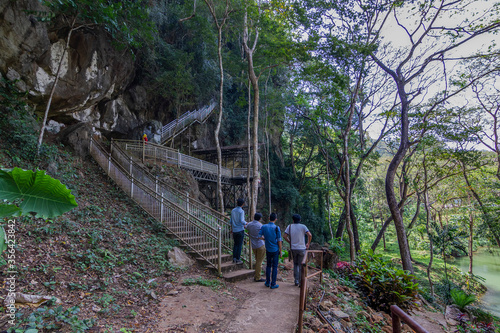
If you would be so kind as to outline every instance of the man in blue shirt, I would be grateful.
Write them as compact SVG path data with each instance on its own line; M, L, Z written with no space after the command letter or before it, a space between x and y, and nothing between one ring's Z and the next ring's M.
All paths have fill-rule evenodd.
M271 213L269 219L269 223L262 226L259 232L259 236L263 236L260 238L265 240L267 264L266 269L266 279L265 286L274 289L280 286L276 284L277 274L277 269L280 256L281 258L282 245L282 241L280 228L274 224L277 218L276 213ZM271 277L271 269L272 271L272 280Z
M241 264L244 263L240 260L244 235L244 230L247 223L245 220L245 214L242 208L243 204L245 203L244 199L240 198L237 201L237 206L232 211L230 220L233 237L234 241L233 252L233 262L237 264Z

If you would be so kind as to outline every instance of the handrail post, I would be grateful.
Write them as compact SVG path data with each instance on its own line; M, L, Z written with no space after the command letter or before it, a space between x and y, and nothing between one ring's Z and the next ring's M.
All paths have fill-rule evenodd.
M417 333L428 333L428 331L424 328L410 316L404 311L396 305L391 305L390 310L391 310L392 324L392 333L401 333L401 321L402 321Z
M158 193L159 181L158 176L155 176L155 195L156 199L158 197Z
M111 162L111 151L108 155L108 165L107 172L108 176L110 174Z
M218 274L221 275L221 271L222 259L221 260L222 252L222 231L220 225L218 228Z
M164 217L164 197L162 193L161 195L160 212L160 223L163 223Z
M248 237L249 239L249 247L248 245L249 251L249 269L252 269L253 265L252 260L252 251L253 251L250 237L250 233Z
M391 311L392 323L392 332L395 333L401 333L401 323L400 319L398 315Z
M130 193L131 198L133 198L134 182L134 178L132 174L132 169L133 165L132 161L132 157L130 157L129 162L130 164L129 168L129 172L131 179L131 190L130 188L131 195Z
M302 266L301 273L299 301L299 314L298 329L298 333L302 333L303 329L303 314L305 309L306 287L306 269L305 269L307 265L306 265L303 260ZM306 258L307 256L307 250L306 252Z

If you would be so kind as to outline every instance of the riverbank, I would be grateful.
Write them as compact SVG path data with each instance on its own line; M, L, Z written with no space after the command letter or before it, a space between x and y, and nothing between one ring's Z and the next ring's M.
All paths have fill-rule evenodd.
M500 248L480 248L473 254L473 274L485 279L483 283L487 288L486 293L480 298L481 302L481 307L485 310L498 317L500 317ZM455 260L454 264L467 274L469 267L469 257L460 257Z

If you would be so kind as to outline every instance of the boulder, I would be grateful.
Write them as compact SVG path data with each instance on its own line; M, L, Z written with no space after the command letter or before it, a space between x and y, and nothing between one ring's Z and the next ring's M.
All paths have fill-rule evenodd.
M169 260L172 265L182 269L187 268L194 264L194 261L185 253L180 249L176 247L175 247L170 251L168 252L168 256Z
M462 313L455 305L450 305L446 307L445 314L445 318L447 323L451 326L457 326L458 324L458 317L463 314ZM468 316L466 318L468 321Z
M88 156L89 152L90 139L94 132L93 126L88 123L78 123L67 127L61 131L58 135L58 140L64 144L72 148L76 155L83 157Z

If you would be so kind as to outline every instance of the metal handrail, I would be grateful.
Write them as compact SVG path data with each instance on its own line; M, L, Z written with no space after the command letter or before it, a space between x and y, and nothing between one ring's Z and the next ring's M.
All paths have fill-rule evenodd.
M117 142L122 146L124 150L134 152L138 155L174 164L186 169L208 173L214 175L218 175L218 165L198 159L194 157L180 153L176 150L160 145L148 142L147 144L139 140L113 140L113 142ZM253 169L241 168L236 168L230 169L225 167L221 167L221 176L229 178L246 178L249 171L251 176L253 176Z
M185 113L180 117L176 119L168 124L162 127L161 132L161 142L164 143L168 141L172 137L180 133L186 129L189 126L195 122L202 123L207 119L211 112L215 109L216 103L212 101L212 103L200 109L194 111L190 111Z
M417 333L427 333L429 332L414 320L409 315L396 305L393 305L389 308L391 309L392 325L392 333L401 333L401 319L412 329Z
M141 179L152 191L153 187L157 193L169 196L170 200L174 202L180 207L209 221L215 226L220 226L222 229L222 247L227 250L231 250L230 242L231 236L230 231L231 227L229 222L229 218L222 214L210 208L193 198L191 198L184 193L175 189L169 184L157 178L146 170L139 164L134 161L131 156L130 156L117 145L112 144L111 148L112 148L111 154L122 167L127 171L127 167L133 166L131 169L136 178Z
M302 265L301 274L300 286L299 307L298 330L299 333L302 333L303 329L303 314L306 308L306 301L307 283L308 279L320 274L320 283L322 283L323 259L323 250L307 250L301 265ZM309 275L308 274L308 266L309 254L314 254L319 252L321 255L321 266L319 270ZM318 268L309 267L316 270Z
M220 226L215 227L208 224L194 215L186 211L163 195L154 191L138 179L134 177L133 173L129 173L110 153L106 153L104 148L92 138L90 146L90 153L107 173L123 190L149 214L162 223L168 219L170 220L165 226L192 250L214 267L221 273L221 251L223 240ZM179 234L182 232L204 239L204 242L193 244L189 242ZM172 220L177 221L177 224L172 224ZM212 246L208 249L207 243Z
M210 214L217 216L221 220L221 224L225 225L229 225L229 218L225 215L217 211L197 200L189 197L184 193L172 186L168 183L158 179L159 184L160 184L167 188L178 196L183 198L183 200L188 201L192 204L196 206ZM113 151L118 150L124 155L130 157L126 150L122 149L122 143L126 144L130 143L133 144L138 142L134 140L114 140L113 138L111 145ZM144 170L144 172L148 175L150 179L156 179L156 177L150 173ZM141 166L135 162L133 162L137 167L143 170L142 166ZM158 147L165 148L165 147L157 145ZM176 152L175 150L172 151Z

